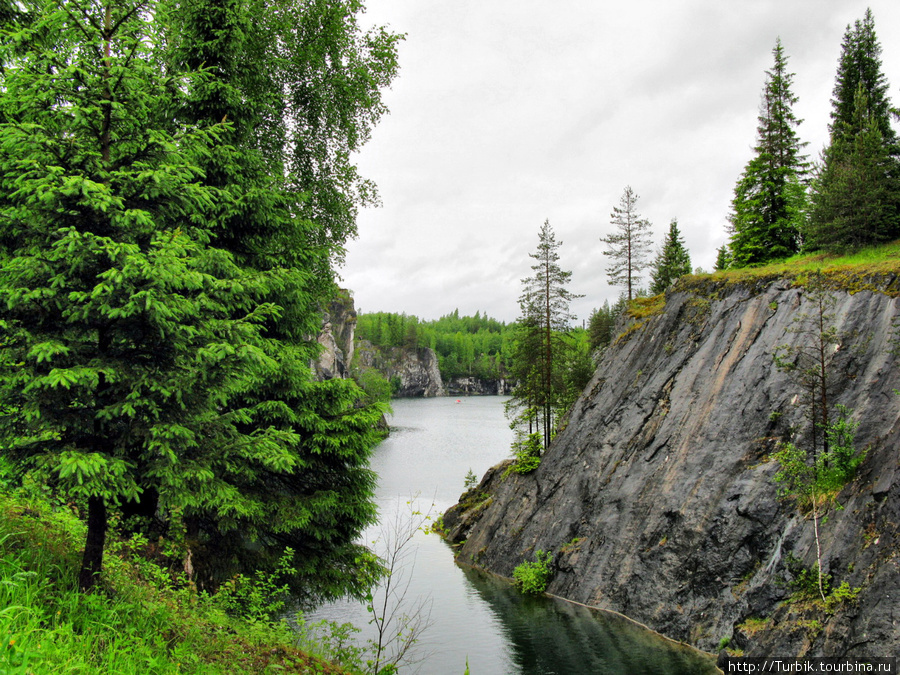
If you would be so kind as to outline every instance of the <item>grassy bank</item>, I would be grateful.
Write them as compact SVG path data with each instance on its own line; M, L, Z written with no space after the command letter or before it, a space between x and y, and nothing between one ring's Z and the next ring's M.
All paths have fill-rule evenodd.
M791 279L800 284L811 274L821 273L833 285L852 292L859 290L871 290L895 295L898 291L897 274L900 270L900 240L886 245L862 249L842 255L815 253L798 254L790 258L759 266L734 269L701 275L689 275L679 282L678 287L689 287L706 282L744 283L765 282L781 278Z
M286 622L269 620L267 611L273 608L264 583L232 584L213 596L198 592L192 584L154 562L146 553L154 548L145 541L111 542L101 589L88 595L77 591L77 575L85 528L69 507L26 492L7 490L0 495L0 674L137 674L352 673L295 647L297 635ZM233 609L239 605L244 616L236 617Z

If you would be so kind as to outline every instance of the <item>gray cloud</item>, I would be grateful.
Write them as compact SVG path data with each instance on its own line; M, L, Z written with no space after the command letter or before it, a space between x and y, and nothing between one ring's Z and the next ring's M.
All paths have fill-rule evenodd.
M831 90L844 27L873 7L888 81L900 81L900 7L892 0L823 3L819 0L751 0L741 3L700 0L672 3L637 0L624 7L594 0L494 0L488 3L472 0L369 0L366 20L409 34L401 49L401 75L386 96L390 111L359 158L361 172L380 186L383 208L363 210L359 219L359 238L348 246L347 264L340 272L363 311L398 311L433 319L456 308L467 315L479 310L508 321L517 317L520 280L528 275L540 225L548 217L562 243L561 265L573 271L571 290L586 295L572 306L579 319L619 292L606 284L606 259L599 237L610 231L609 215L628 183L640 194L639 211L652 221L658 241L674 216L678 219L695 265L711 269L717 247L727 240L725 228L734 184L753 150L759 98L775 40L780 35L790 60L803 136L814 159L827 139ZM900 92L891 84L895 102L900 102Z

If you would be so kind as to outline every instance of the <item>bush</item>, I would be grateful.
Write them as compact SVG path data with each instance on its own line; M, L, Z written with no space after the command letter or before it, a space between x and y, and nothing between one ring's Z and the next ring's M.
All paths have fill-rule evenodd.
M552 571L550 567L553 557L553 553L537 550L535 554L536 562L525 561L514 569L513 576L517 588L524 594L538 595L544 592L552 576Z
M523 474L528 473L537 469L541 461L540 456L543 445L543 441L540 433L533 433L528 435L523 440L517 440L512 446L515 462L512 468L517 472Z

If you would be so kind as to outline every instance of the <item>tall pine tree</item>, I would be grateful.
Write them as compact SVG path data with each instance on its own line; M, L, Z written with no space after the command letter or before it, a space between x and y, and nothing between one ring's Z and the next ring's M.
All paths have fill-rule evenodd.
M636 204L639 197L630 186L626 186L618 206L613 208L611 223L617 230L600 239L610 247L603 253L613 259L607 270L610 285L624 286L628 302L633 298L641 278L641 272L648 266L651 242L650 222L639 215L636 209Z
M523 280L523 292L519 300L521 315L519 322L519 348L514 356L514 373L520 382L513 394L516 404L524 410L518 420L536 424L542 432L544 450L550 445L556 419L556 410L565 390L565 380L563 376L564 353L568 347L565 336L573 317L569 310L570 301L579 297L567 289L572 272L560 269L558 249L563 242L557 242L550 222L546 219L540 231L537 252L528 255L536 261L532 268L534 275Z
M896 134L891 126L891 105L887 94L888 85L881 69L881 49L875 33L873 14L868 9L863 20L857 20L852 28L848 26L844 36L832 102L829 146L824 150L822 161L812 186L810 216L804 244L807 249L835 252L886 242L900 236L900 167Z
M730 219L732 234L730 245L732 266L739 267L764 263L770 260L790 256L798 251L805 203L804 177L807 171L806 159L801 153L802 146L795 129L802 122L793 114L793 106L798 100L791 90L793 75L787 71L787 59L779 38L773 50L774 67L767 71L758 120L755 156L749 161L735 187Z

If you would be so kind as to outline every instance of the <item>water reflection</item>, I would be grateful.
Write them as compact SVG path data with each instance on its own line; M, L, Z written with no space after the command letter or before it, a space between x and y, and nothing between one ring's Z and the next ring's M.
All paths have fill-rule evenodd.
M597 611L555 598L525 596L512 590L509 583L475 569L461 566L464 576L481 598L493 609L512 648L511 658L515 665L514 672L532 675L563 675L580 674L603 675L698 675L718 672L711 659L690 648L668 641L623 617L610 613Z
M410 557L408 598L431 598L433 625L415 648L427 660L403 673L419 672L425 675L462 675L468 662L471 675L700 675L717 672L702 654L666 640L626 620L558 600L522 597L509 583L454 563L452 549L435 535L419 533L414 537L415 555ZM450 398L395 400L391 436L377 448L371 465L380 477L376 495L382 523L391 523L399 511L409 511L409 496L418 493L417 508L426 512L433 501L435 513L441 513L454 504L463 489L464 477L470 468L479 477L492 465L509 456L512 434L503 415L503 400L497 397L463 399L459 404ZM324 606L308 618L352 623L361 629L359 636L363 643L375 636L364 604L344 601ZM379 526L365 533L364 541L379 551Z

